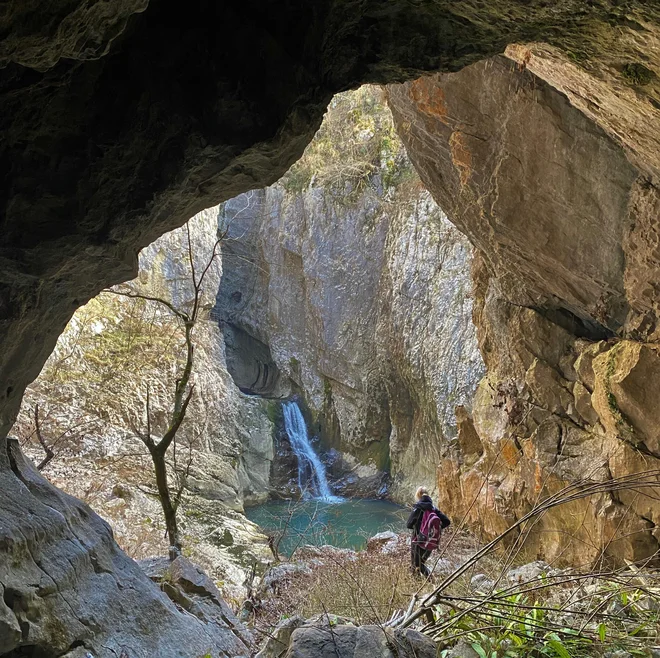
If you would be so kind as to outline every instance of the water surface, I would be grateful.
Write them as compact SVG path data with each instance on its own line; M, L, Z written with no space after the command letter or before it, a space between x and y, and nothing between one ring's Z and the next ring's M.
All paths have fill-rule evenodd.
M279 552L288 557L296 547L304 544L319 545L329 544L338 547L359 550L365 548L367 538L388 529L397 532L406 532L405 525L409 511L388 501L356 499L343 499L339 502L331 502L315 499L298 501L273 501L254 507L246 509L246 516L261 527L268 534L280 537Z

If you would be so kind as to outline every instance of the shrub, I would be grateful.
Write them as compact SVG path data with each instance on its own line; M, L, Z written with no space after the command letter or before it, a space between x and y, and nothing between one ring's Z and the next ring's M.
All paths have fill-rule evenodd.
M407 159L403 145L396 132L391 114L385 102L381 87L366 85L357 90L336 95L331 102L321 126L299 161L294 164L280 181L286 190L293 193L301 193L311 185L325 188L332 193L349 198L364 188L377 173L384 188L394 187L412 173L412 167Z

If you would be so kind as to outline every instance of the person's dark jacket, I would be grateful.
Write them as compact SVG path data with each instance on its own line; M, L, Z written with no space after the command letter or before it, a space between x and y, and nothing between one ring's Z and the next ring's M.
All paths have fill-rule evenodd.
M429 511L433 510L439 516L441 523L441 527L444 529L450 525L450 519L438 509L433 506L432 500L428 495L424 495L418 502L414 504L413 509L407 521L407 528L413 530L415 537L419 532L424 510L425 511Z

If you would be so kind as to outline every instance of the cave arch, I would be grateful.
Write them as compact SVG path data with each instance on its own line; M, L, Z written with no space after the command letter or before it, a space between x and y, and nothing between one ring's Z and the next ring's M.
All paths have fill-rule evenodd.
M608 3L592 3L576 14L573 2L563 0L549 7L542 0L438 3L389 0L386 11L378 0L366 3L249 1L220 3L198 0L182 11L176 2L131 0L109 11L76 0L66 3L21 3L3 17L0 62L4 67L0 78L2 191L0 299L0 436L7 435L26 385L35 378L72 312L104 287L135 276L137 251L203 208L279 178L309 142L333 93L369 81L381 83L406 80L430 70L454 70L503 50L508 42L542 39L599 53L613 46L600 35L628 17L610 12ZM230 26L220 38L214 26Z
M96 516L86 521L80 507L33 474L19 478L11 468L6 439L27 384L35 378L73 311L105 287L135 276L137 251L203 208L279 178L309 142L333 93L369 81L383 83L408 80L426 71L455 70L502 51L512 41L548 40L566 48L588 49L596 56L613 49L608 36L615 25L632 20L607 1L591 3L576 14L573 1L510 0L443 2L400 0L362 2L245 0L221 3L199 0L182 7L171 0L127 0L104 12L102 3L30 0L13 5L0 21L0 116L1 216L0 223L0 484L4 539L28 533L32 550L57 553L73 532L68 522L73 518L80 537L75 543L82 568L56 574L64 582L86 577L92 593L94 580L86 556L91 546L105 548L129 586L113 595L119 600L142 605L144 596L174 637L184 622L168 623L177 613L159 598L129 560L115 550L109 531ZM628 12L643 11L647 20L658 20L658 10L639 0L628 3ZM11 542L0 541L0 578L9 579L1 565L11 563ZM23 510L44 518L40 537L32 531ZM90 595L89 606L104 620L105 604ZM100 626L95 639L103 643L114 629Z

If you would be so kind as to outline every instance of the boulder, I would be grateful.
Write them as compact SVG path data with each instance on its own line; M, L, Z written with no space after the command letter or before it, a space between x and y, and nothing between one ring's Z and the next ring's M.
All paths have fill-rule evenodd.
M595 374L593 368L593 362L595 358L608 349L608 345L606 341L599 341L595 343L587 343L586 347L581 351L575 362L574 367L579 381L586 387L589 392L593 392L595 385Z
M434 574L449 574L456 570L461 564L453 560L446 558L440 558L436 559L432 557L427 562L427 566L431 567Z
M259 652L256 654L255 658L283 658L288 649L292 633L306 623L304 618L295 615L280 622L274 630L269 636Z
M252 651L251 637L215 591L201 587L199 574L193 575L188 567L178 578L189 591L179 589L177 582L169 582L171 598L148 578L136 563L120 551L113 539L110 527L86 505L56 489L22 455L17 442L9 440L9 452L0 453L0 546L8 550L8 560L0 560L0 647L3 654L20 655L30 647L37 647L47 655L65 655L83 646L94 656L120 655L183 658L202 656L210 651L226 655L247 657ZM152 578L160 567L150 564Z
M644 448L660 459L660 407L657 403L657 392L660 387L660 357L655 346L644 345L630 341L623 341L618 343L610 350L597 357L593 366L597 376L593 398L594 404L603 425L614 434L621 434L634 443L644 444Z
M479 654L475 650L468 642L464 640L460 640L447 654L446 658L479 658Z
M573 394L575 402L575 408L580 417L587 423L590 425L595 425L599 420L599 416L593 406L589 389L579 381L575 381L573 389Z
M308 626L296 629L292 634L286 658L362 658L367 656L371 658L436 658L436 646L432 641L418 632L410 629L403 631L373 626L339 626L321 627Z
M367 552L372 552L388 553L397 549L399 545L399 536L392 531L385 531L372 536L367 541Z
M495 586L495 581L484 574L476 574L471 578L470 585L472 590L484 593L490 592Z
M546 562L539 560L511 569L506 573L506 577L509 582L513 584L526 583L533 581L543 576L553 575L557 571L551 567Z
M301 562L287 562L271 567L264 575L260 587L261 591L276 590L281 583L295 574L311 575L312 572L309 566Z
M296 557L304 560L317 559L322 560L330 556L333 559L345 559L353 561L357 559L357 552L351 549L345 548L340 548L330 545L315 546L313 545L302 545L296 552Z

